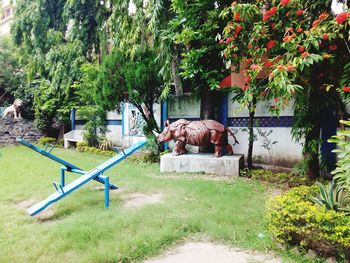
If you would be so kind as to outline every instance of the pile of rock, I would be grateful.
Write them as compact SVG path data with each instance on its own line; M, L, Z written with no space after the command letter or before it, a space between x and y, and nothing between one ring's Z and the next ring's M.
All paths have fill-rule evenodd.
M33 142L37 141L42 135L34 126L33 122L28 120L22 119L14 119L10 117L0 118L0 147L3 146L16 145L16 138L23 138L26 140Z

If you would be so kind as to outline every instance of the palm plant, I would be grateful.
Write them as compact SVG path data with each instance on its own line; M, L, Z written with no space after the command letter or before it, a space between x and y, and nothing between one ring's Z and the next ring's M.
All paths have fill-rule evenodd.
M311 201L320 206L324 207L328 210L341 211L350 214L349 200L349 196L347 191L344 187L344 186L340 184L335 184L333 180L327 186L322 183L319 183L319 196L310 198Z
M112 142L109 140L108 139L105 135L104 137L101 137L99 141L99 147L101 150L105 150L105 151L113 149L112 148Z

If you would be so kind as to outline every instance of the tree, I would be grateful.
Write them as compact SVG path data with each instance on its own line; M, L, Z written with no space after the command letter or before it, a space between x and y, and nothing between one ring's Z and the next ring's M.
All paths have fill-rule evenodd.
M71 108L83 102L76 97L73 84L82 78L81 65L87 61L95 60L100 50L101 39L105 39L103 29L100 34L96 34L103 26L111 11L99 1L72 1L62 0L56 1L40 0L28 1L20 0L16 2L14 19L11 30L15 42L21 49L21 59L24 65L23 69L26 76L27 82L24 88L35 87L34 96L34 109L37 126L43 130L48 130L54 117L67 124Z
M14 93L22 83L23 77L18 57L18 50L14 45L9 37L4 36L0 38L0 102L7 101L8 103L12 103L14 98Z
M224 57L228 60L240 71L243 64L247 64L245 71L249 80L244 93L244 103L252 102L259 78L258 74L265 70L267 84L263 95L271 101L270 111L277 114L291 99L295 99L295 121L293 129L293 134L297 140L304 140L303 152L305 172L311 180L319 177L319 156L318 152L320 141L320 116L322 107L331 100L341 111L341 98L348 99L350 90L349 85L349 58L348 39L349 13L343 12L335 17L329 13L331 1L310 1L277 0L269 2L261 1L250 4L234 3L222 12L222 18L230 20L225 28L220 43L225 46Z
M172 7L175 13L175 17L170 21L169 25L170 29L168 30L170 37L181 51L180 64L180 74L182 78L189 81L193 91L199 92L201 99L201 119L216 118L219 102L218 97L218 93L212 90L217 88L221 79L225 76L225 63L220 55L223 49L215 40L215 36L222 31L225 25L219 18L220 12L226 7L230 5L231 1L222 0L218 1L203 0L201 1L187 1L173 0Z
M106 110L113 110L118 109L119 105L123 100L131 103L139 110L147 124L145 128L145 134L150 135L152 130L159 130L154 117L154 105L159 99L162 92L162 83L159 74L160 67L156 60L156 56L154 52L149 50L137 52L132 59L121 51L114 49L111 54L105 57L102 64L97 78L96 103L102 108Z

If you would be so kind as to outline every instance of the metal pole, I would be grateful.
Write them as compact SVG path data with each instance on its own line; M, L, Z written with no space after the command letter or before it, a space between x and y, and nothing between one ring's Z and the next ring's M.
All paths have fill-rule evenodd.
M61 178L61 184L60 182L61 187L64 187L65 185L65 175L66 167L61 167L61 174L60 172Z
M103 179L105 185L104 194L104 198L105 208L109 208L109 187L110 189L109 177L107 177L100 175L100 178Z

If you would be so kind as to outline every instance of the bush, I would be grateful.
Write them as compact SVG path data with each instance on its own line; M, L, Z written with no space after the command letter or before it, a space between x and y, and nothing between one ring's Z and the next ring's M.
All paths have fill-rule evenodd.
M102 150L106 150L104 151L111 150L112 150L112 142L105 136L100 138L99 139L99 148Z
M346 188L350 191L350 135L350 130L342 130L337 132L337 135L332 137L333 138L327 141L335 143L337 144L337 148L332 152L336 152L338 155L337 168L331 173L335 175L334 178L338 184L340 184ZM350 121L342 121L340 122L349 127L350 125Z
M81 152L87 152L92 153L109 157L111 157L116 154L115 153L114 151L107 151L99 149L99 148L88 146L88 143L84 141L85 142L77 142L76 149Z
M294 187L307 184L306 183L306 178L291 173L279 172L274 172L270 170L258 169L252 170L246 169L244 169L240 171L240 176L246 177L261 181L278 184L285 184L289 186L287 187Z
M51 144L56 144L56 139L52 137L41 137L38 142L40 142L38 143L44 145Z
M350 218L343 213L332 210L328 210L324 207L320 207L314 204L311 200L312 197L317 195L318 191L317 186L302 186L295 188L284 194L271 199L268 204L268 211L267 216L269 223L269 228L276 240L281 243L287 245L297 245L306 250L311 249L324 256L340 256L345 255L349 260L350 256Z

